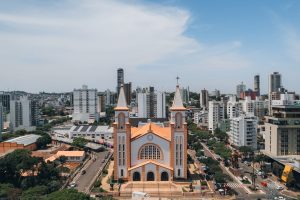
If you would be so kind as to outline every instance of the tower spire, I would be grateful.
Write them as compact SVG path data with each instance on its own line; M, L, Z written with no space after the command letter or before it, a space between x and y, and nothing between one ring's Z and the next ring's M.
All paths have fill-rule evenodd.
M173 102L172 107L171 106L170 110L185 110L187 109L183 106L182 97L181 97L179 85L178 86L177 84L176 89Z
M126 97L125 99L125 94L123 86L123 83L120 88L120 90L118 100L117 105L115 109L116 110L129 110L129 108L127 106Z

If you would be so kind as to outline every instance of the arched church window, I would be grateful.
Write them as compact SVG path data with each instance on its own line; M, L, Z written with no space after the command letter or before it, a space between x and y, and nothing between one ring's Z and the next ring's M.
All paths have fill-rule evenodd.
M182 114L180 113L176 113L175 116L175 125L177 129L181 129L182 125Z
M120 113L118 116L118 129L124 129L125 127L125 114L124 113Z
M162 153L160 149L157 145L153 144L147 144L143 146L142 146L139 152L139 159L154 159L152 160L162 159Z

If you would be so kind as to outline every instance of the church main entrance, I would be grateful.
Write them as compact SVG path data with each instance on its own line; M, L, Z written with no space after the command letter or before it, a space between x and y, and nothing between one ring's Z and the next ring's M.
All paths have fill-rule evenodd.
M147 175L147 181L154 181L155 177L153 172L148 172Z
M139 172L134 172L133 175L133 181L141 181L141 177Z
M161 175L161 181L169 181L169 176L167 172L162 172Z

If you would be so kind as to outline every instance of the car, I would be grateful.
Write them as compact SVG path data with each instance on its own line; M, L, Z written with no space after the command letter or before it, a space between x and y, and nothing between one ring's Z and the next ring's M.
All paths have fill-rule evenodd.
M74 182L73 182L69 185L70 188L74 188L78 185Z
M281 196L277 196L279 197L274 197L275 200L285 200L287 199Z
M81 173L82 175L86 174L86 170L82 170Z
M102 163L105 163L105 159L104 160L103 158Z
M285 189L281 186L276 186L276 189L278 190L282 190Z

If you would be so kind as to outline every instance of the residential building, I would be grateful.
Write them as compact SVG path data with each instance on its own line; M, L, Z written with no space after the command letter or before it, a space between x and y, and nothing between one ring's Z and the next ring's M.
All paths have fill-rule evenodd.
M275 99L279 99L280 94L277 93L282 86L282 77L280 73L278 72L273 72L273 73L269 75L269 87L268 91L269 99L269 115L272 115L271 110L272 100Z
M209 131L215 132L213 131L217 128L218 128L220 122L225 119L225 107L224 102L218 101L209 101L208 118Z
M3 112L8 113L10 110L10 94L3 91L0 91L0 104L2 104L3 108Z
M89 122L91 123L98 120L97 105L98 107L97 94L97 89L88 89L88 86L84 85L83 84L82 89L74 89L73 93L74 105L74 109L72 117L73 122L74 121Z
M105 112L106 104L105 106L105 101L106 99L105 94L101 93L103 94L98 94L97 97L97 102L98 100L97 107L97 112L99 113L103 113Z
M257 96L260 96L260 74L259 76L258 74L254 76L254 89L253 87L254 91L255 93L256 91Z
M27 96L23 96L18 100L11 100L10 103L10 123L11 127L10 128L14 131L24 129L28 131L32 131L35 130L37 121L37 105L35 101L33 101L29 100Z
M117 71L117 84L116 91L118 97L119 93L121 85L124 85L124 72L123 68L118 68Z
M137 92L138 108L138 117L141 118L166 118L166 99L165 92L156 92L154 91L154 87L150 87L149 90L138 93Z
M271 107L272 111L272 115L266 117L265 130L265 154L272 156L276 156L295 157L300 155L300 100L293 100L290 95L286 94L281 94L281 100L273 100Z
M56 151L58 152L54 155L46 159L45 158L45 162L49 162L48 161L52 162L56 160L57 159L62 156L66 157L66 161L69 162L83 162L83 161L85 157L85 151Z
M255 150L256 148L257 150L257 130L258 118L254 116L241 115L240 117L230 119L230 130L229 134L230 140L232 144L233 145L237 147L246 146L250 147Z
M219 99L221 95L220 90L214 89L216 90L212 91L210 96L212 96L216 98L217 99Z
M170 108L171 116L169 126L165 127L162 123L157 124L148 119L148 122L138 127L132 127L129 120L129 109L127 106L123 87L121 86L120 93L115 111L114 136L114 159L115 163L113 176L115 180L140 181L170 181L173 179L187 179L187 124L185 120L186 109L183 105L182 98L180 92L179 86L177 86L172 107Z
M238 117L242 114L243 110L243 106L242 103L235 100L235 96L234 95L234 99L229 100L227 103L227 118L229 119Z
M246 91L246 86L242 81L240 85L239 83L236 87L236 93L237 97L240 97L240 94L245 91Z
M208 90L204 89L205 90L201 90L200 97L200 107L204 109L207 109L208 107L208 103L209 99Z
M130 81L129 83L125 83L124 86L124 90L127 104L129 105L131 104L132 96L132 84Z
M246 90L242 92L241 92L239 97L241 98L239 99L245 99L246 97L250 97L252 101L253 100L254 100L258 97L259 97L258 93L257 92L250 89Z
M208 128L208 111L206 110L202 110L198 112L195 112L194 115L194 123L203 128L206 129Z
M189 104L190 99L189 96L189 86L187 89L183 88L180 89L180 91L183 103L185 104Z

